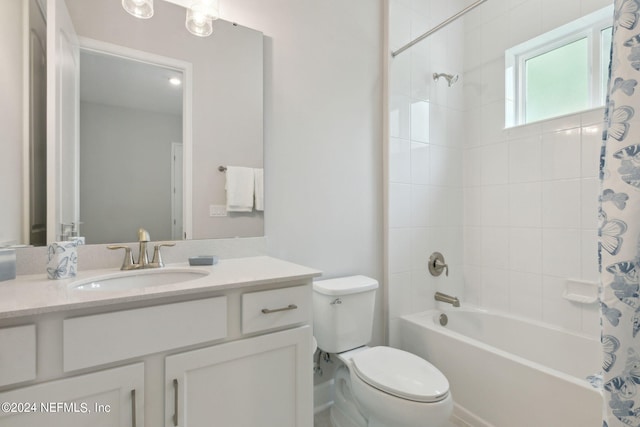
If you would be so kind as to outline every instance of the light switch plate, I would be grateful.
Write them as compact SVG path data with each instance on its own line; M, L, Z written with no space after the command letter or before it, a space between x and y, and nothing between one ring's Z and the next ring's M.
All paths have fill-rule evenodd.
M210 217L222 217L227 216L226 206L224 205L210 205L209 214Z

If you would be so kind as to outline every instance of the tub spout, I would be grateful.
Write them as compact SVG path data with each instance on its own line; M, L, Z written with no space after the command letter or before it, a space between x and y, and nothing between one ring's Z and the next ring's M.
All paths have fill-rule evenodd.
M440 292L436 292L434 296L434 300L452 304L453 307L460 307L460 302L458 298Z

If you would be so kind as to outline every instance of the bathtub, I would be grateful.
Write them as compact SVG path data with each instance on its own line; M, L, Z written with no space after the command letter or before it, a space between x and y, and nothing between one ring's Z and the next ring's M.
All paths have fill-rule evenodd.
M435 310L404 316L399 323L399 347L426 359L440 369L448 379L456 408L454 416L474 427L602 427L602 396L600 390L593 388L585 378L600 371L602 350L598 338L572 333L542 323L473 308L455 308L442 312ZM439 317L443 313L448 316L448 325L440 326Z

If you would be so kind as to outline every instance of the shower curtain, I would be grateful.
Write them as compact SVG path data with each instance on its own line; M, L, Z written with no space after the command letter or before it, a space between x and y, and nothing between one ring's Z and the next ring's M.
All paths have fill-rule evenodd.
M603 427L631 426L640 427L640 288L639 284L640 260L640 95L636 87L640 76L640 0L615 0L613 37L605 131L600 166L601 190L599 242L601 322L602 330L601 338L604 355L603 366Z

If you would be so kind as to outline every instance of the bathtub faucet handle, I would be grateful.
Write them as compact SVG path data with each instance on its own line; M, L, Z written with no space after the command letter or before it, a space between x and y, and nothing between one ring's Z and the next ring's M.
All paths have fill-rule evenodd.
M428 265L430 273L434 276L440 276L443 270L445 271L445 275L448 276L448 264L446 263L442 254L438 252L434 252L429 259L429 265Z

